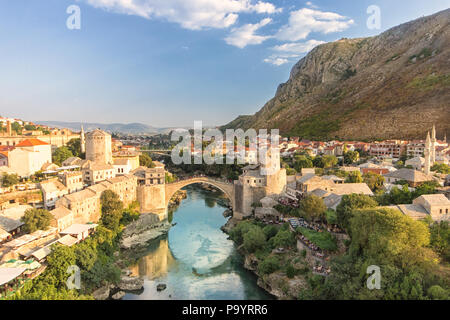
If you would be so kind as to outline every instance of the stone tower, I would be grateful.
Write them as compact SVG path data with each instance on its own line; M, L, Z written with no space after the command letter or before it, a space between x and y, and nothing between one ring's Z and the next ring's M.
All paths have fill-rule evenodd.
M83 125L81 125L80 142L81 149L81 153L85 153L86 152L85 139L85 134L84 130Z
M430 173L430 158L431 154L430 150L431 148L431 144L430 135L428 131L425 145L424 154L425 160L424 169L424 173L427 175L431 174Z
M436 134L435 125L433 125L431 139L431 146L430 161L430 165L434 165L434 164L436 161L436 151L435 153L436 147Z
M85 138L86 154L86 160L89 160L93 162L105 164L112 164L112 148L111 135L99 129L94 130L94 131L87 133Z

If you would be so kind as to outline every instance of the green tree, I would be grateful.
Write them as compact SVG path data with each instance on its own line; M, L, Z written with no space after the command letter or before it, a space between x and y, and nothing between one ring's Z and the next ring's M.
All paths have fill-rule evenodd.
M363 179L360 172L358 171L351 171L353 172L349 172L347 177L345 181L347 183L362 183L363 181Z
M443 258L445 262L450 262L450 230L448 221L443 221L439 222L434 222L430 227L430 244L431 248Z
M403 269L421 264L432 263L435 258L432 250L426 248L430 242L430 234L426 225L419 221L414 220L397 210L389 209L372 208L368 209L356 210L350 220L350 225L352 240L350 247L350 252L361 252L363 256L374 261L379 261L380 264L390 264L395 265Z
M326 168L331 168L337 165L338 161L338 159L333 155L325 155L322 157L323 167Z
M273 237L277 234L278 230L278 228L273 225L271 225L269 224L263 228L263 231L266 237L266 239L270 240Z
M268 256L258 265L258 269L259 273L263 275L272 273L280 269L280 267L279 260L274 256Z
M321 157L318 156L313 159L313 163L314 167L319 168L324 168L324 162L322 157Z
M69 158L74 156L68 147L64 146L61 146L55 150L52 156L52 162L58 165L61 166L64 161Z
M370 172L368 172L363 175L363 182L365 182L373 192L377 191L382 190L385 179L383 176L376 173Z
M284 248L288 248L294 246L295 246L296 242L294 233L293 233L289 230L280 229L275 236L270 239L269 242L272 248L277 248L281 247Z
M306 156L301 155L303 156L297 156L295 157L296 159L294 163L294 169L298 172L300 172L302 168L313 168L313 163L311 159L306 157Z
M375 200L370 197L366 195L360 194L351 194L349 195L344 195L341 201L336 209L337 217L338 224L344 229L349 230L349 223L352 216L354 210L358 209L371 208L375 207L379 204Z
M74 156L78 157L82 157L81 146L81 139L79 138L74 138L76 139L71 139L67 144L67 148L70 150L73 155Z
M46 259L48 265L46 271L42 280L48 285L54 286L57 289L66 288L66 282L68 278L68 274L67 271L70 265L76 265L76 256L74 250L70 247L58 244L52 245L52 251Z
M154 166L152 159L147 153L144 153L139 156L139 158L140 166L144 166L149 168L153 168Z
M12 132L13 131L15 131L17 135L21 135L22 133L22 126L17 122L13 122L11 125Z
M120 222L122 218L123 212L123 204L118 195L114 192L110 190L106 190L102 192L100 199L101 203L101 210L102 214L101 219L102 225L109 229L113 231L119 231Z
M427 292L429 297L434 300L448 300L449 296L449 292L438 285L434 285L429 288Z
M2 187L10 187L19 183L19 178L17 174L13 174L3 173L1 181L2 183Z
M25 130L27 130L32 131L37 129L35 125L28 124L24 126Z
M50 225L51 221L53 218L52 214L48 210L31 208L26 210L24 215L21 219L24 223L23 230L28 233L31 233L37 230L47 230Z
M248 232L243 235L243 245L246 251L250 253L252 253L258 250L263 248L266 244L266 237L263 231L260 227L256 226L253 226Z
M433 171L444 174L450 174L450 166L444 163L440 164L437 163L432 166L431 171Z
M344 153L344 163L347 164L352 164L358 161L359 161L360 155L358 151L349 151Z
M315 220L323 220L325 217L325 213L327 209L323 200L319 197L315 195L311 195L301 200L299 208L300 208L300 211L305 218L310 221Z

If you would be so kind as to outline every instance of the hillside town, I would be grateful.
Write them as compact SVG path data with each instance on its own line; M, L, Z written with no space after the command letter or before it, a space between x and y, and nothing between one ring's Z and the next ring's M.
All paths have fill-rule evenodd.
M40 275L47 266L46 257L51 254L54 244L72 246L83 241L96 231L101 215L101 196L107 190L113 191L126 208L137 202L141 213L149 212L149 203L159 202L166 208L166 200L160 201L159 194L171 175L163 162L152 161L151 165L145 165L144 145L126 145L100 129L85 133L82 127L79 133L73 133L65 129L42 128L32 123L13 119L19 126L12 126L11 119L2 118L3 129L0 135L2 185L0 197L0 293L2 297L10 294L25 282ZM386 200L384 204L379 201L381 207L394 209L415 220L428 219L439 222L450 220L450 186L449 173L450 147L445 136L441 141L436 138L436 129L432 127L425 140L405 141L387 141L370 143L349 141L311 141L298 138L281 138L280 143L275 149L280 150L280 155L264 165L257 164L243 165L239 179L234 181L233 217L240 219L252 217L265 221L283 221L318 229L304 221L294 222L288 211L299 207L303 199L312 196L322 199L327 210L335 211L346 195L363 195L379 199L387 198L397 190L403 190L411 195L425 185L430 186L430 191L421 192L407 204ZM49 225L44 228L28 232L26 214L33 214L34 210L45 210L52 216ZM257 151L246 147L245 152L246 163L251 163L257 156ZM243 150L234 147L231 151L224 149L223 156L233 156ZM269 176L263 172L268 165L277 170ZM316 248L303 234L299 241ZM163 212L159 217L162 221L167 218Z

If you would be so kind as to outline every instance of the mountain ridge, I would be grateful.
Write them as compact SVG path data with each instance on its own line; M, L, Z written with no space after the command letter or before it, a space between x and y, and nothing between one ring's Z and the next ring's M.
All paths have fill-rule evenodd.
M275 96L253 115L239 117L220 128L267 129L279 128L282 135L295 135L311 139L353 139L367 140L390 139L423 139L427 131L435 123L439 139L450 132L450 25L450 8L430 16L417 19L392 28L376 36L367 38L345 39L319 45L293 66L288 81L278 86Z

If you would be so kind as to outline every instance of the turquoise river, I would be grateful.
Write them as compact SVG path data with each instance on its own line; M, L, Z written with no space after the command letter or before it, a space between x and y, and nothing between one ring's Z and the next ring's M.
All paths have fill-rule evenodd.
M143 276L145 280L143 293L137 294L129 293L123 298L130 300L168 299L224 299L228 300L259 299L271 299L273 298L256 284L257 279L255 275L243 268L242 258L237 252L234 244L220 228L227 220L223 215L225 208L218 193L204 190L194 185L187 188L187 197L173 213L173 226L167 236L154 240L149 246L147 254L139 260L137 264L129 268L133 275ZM158 284L166 284L167 288L159 293L156 288Z

